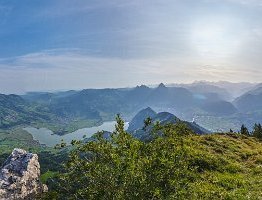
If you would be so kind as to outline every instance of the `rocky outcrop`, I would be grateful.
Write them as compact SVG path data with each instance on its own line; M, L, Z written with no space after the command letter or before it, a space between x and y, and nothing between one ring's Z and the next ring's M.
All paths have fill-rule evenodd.
M14 149L11 154L5 162L0 170L0 200L4 200L6 199L10 200L15 199L34 199L35 196L44 192L47 191L47 186L42 184L40 181L40 165L38 161L38 158L37 154L28 153L24 150L20 149Z

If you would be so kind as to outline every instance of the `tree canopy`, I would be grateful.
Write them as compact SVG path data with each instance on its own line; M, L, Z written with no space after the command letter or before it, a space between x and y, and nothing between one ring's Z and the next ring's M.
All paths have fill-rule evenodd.
M57 192L52 194L58 199L158 199L172 199L186 195L186 189L190 179L193 178L193 169L187 161L187 151L184 147L182 134L187 135L193 133L183 124L174 125L170 124L168 125L155 127L154 130L157 134L161 132L161 136L157 136L150 142L144 142L134 138L124 130L124 121L118 116L115 130L109 139L105 139L102 132L96 135L96 140L83 144L76 143L76 148L72 152L69 160L66 165L67 172L61 176Z
M168 124L162 125L157 122L151 130L151 140L143 141L135 138L124 130L124 121L117 115L117 123L114 132L109 136L104 137L104 132L97 133L95 139L88 142L72 141L73 145L69 160L65 163L65 172L60 174L54 186L48 194L42 199L78 199L121 199L125 200L132 199L209 199L248 199L251 195L254 200L261 196L261 183L262 173L260 165L262 159L261 155L262 149L261 143L251 135L231 133L204 135L195 135L186 125L181 122L174 124ZM261 126L256 125L258 131Z

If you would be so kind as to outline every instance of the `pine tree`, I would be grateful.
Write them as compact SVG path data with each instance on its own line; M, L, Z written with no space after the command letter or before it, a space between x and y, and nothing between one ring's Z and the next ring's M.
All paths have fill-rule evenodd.
M242 135L250 135L249 130L248 132L247 126L246 128L244 124L242 124L240 132Z
M259 139L262 139L262 127L260 123L259 124L255 124L253 130L253 136Z
M144 125L143 130L146 131L146 128L152 124L152 118L148 117L144 120Z

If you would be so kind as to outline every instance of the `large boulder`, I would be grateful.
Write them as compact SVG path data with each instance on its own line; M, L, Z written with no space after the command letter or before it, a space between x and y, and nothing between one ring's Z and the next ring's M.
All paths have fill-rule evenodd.
M33 199L38 195L42 193L47 191L47 186L40 182L40 165L38 161L38 157L37 154L28 153L24 150L20 149L14 149L11 154L5 162L0 170L0 200L9 199L7 200L18 199Z

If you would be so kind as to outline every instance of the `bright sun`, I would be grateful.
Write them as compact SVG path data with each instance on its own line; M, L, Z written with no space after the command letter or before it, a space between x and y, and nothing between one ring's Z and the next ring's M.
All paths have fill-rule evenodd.
M192 44L199 54L203 56L229 56L236 51L239 45L240 41L240 39L237 34L233 27L235 27L233 25L228 22L214 21L204 21L202 22L196 23L192 28L191 38L192 40Z

